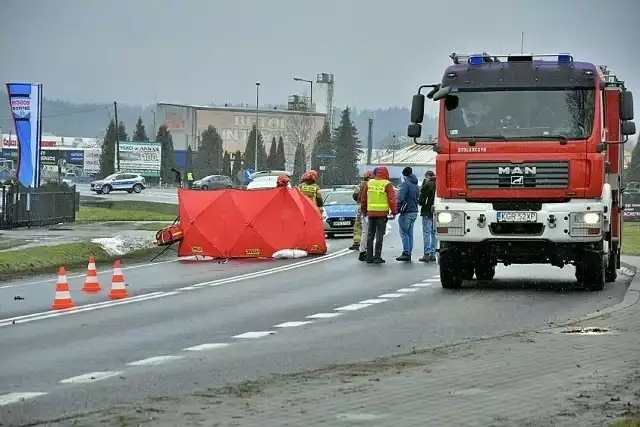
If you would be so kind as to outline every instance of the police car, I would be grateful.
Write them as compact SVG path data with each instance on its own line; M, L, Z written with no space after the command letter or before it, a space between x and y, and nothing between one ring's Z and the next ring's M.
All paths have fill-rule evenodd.
M110 175L103 179L91 182L90 189L98 194L108 194L113 191L125 191L129 193L139 193L146 188L146 183L144 177L135 173L128 173L117 173Z
M353 192L346 189L335 189L327 194L324 199L324 205L322 214L322 218L324 223L324 229L328 238L332 238L337 234L352 234L354 231L354 227L358 209L358 205L353 199Z

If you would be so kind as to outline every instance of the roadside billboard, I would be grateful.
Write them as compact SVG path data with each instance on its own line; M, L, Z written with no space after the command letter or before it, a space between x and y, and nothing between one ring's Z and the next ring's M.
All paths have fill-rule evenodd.
M120 171L136 173L146 177L159 177L161 166L161 143L148 141L142 142L133 142L127 141L119 143L119 151Z
M100 169L101 149L87 149L84 151L83 162L83 169L85 173L92 174L99 173Z
M261 110L258 115L258 128L263 137L267 153L269 150L272 138L283 138L285 147L285 156L288 163L292 165L297 145L304 144L306 153L311 154L311 147L316 136L322 129L326 115L317 113L306 113L283 110ZM223 149L229 152L239 151L244 152L249 134L256 121L256 115L255 111L244 109L220 108L196 109L196 121L197 133L201 134L210 125L216 128L223 141Z

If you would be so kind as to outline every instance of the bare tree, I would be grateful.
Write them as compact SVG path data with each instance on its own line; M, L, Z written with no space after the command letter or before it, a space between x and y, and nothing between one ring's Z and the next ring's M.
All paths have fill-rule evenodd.
M285 153L287 161L287 165L293 165L296 149L300 143L303 145L307 154L311 154L312 150L313 140L316 134L314 131L315 125L315 121L311 113L306 111L300 111L300 113L288 115L285 128ZM309 163L307 158L307 165Z

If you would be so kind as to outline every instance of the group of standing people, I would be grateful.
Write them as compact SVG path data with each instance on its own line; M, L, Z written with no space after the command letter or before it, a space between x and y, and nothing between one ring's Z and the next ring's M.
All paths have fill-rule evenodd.
M402 254L395 260L405 262L411 262L414 242L414 225L419 213L422 219L423 237L423 255L418 261L425 262L436 262L435 256L437 244L435 233L432 208L434 204L436 177L432 171L427 171L421 186L418 186L418 180L411 167L405 167L402 172L404 179L397 194L393 185L389 180L389 173L387 167L378 167L371 171L365 171L362 183L354 190L353 198L359 205L359 210L354 231L354 243L351 247L352 250L359 250L359 260L375 264L381 264L385 262L382 256L383 241L386 230L387 220L398 218L398 222L403 248Z

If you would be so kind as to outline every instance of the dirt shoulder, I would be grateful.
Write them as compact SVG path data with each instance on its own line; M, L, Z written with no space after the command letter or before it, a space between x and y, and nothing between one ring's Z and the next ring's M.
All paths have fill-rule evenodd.
M640 285L632 285L625 299L626 307L571 326L474 341L452 346L419 351L378 360L331 366L321 370L291 375L276 376L214 389L205 389L180 396L158 397L96 413L61 420L48 426L196 426L339 426L350 425L401 426L406 427L432 425L449 426L607 426L622 418L640 417ZM595 328L593 333L581 334L582 328Z

